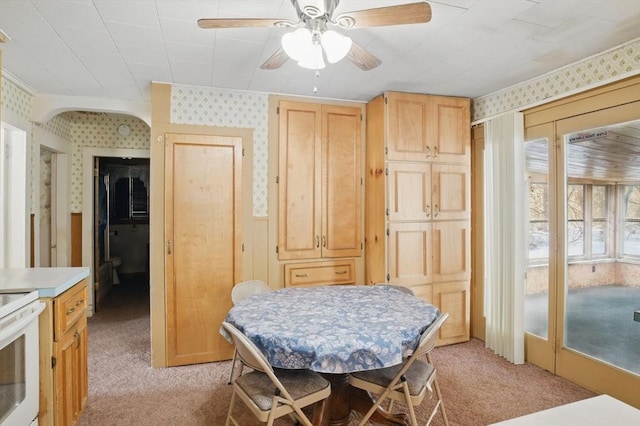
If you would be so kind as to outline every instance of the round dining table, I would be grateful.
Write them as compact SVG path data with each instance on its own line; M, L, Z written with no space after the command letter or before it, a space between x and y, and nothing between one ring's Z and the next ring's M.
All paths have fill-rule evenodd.
M286 288L249 297L237 303L227 314L225 320L243 332L261 351L273 367L289 369L309 369L320 373L331 382L332 391L323 413L315 413L314 424L344 425L349 423L352 410L366 412L371 401L368 395L348 386L348 373L393 366L401 363L418 345L421 335L439 314L439 310L434 306L416 297L389 286L332 285L324 286ZM376 420L391 424L404 424L406 419L381 412Z

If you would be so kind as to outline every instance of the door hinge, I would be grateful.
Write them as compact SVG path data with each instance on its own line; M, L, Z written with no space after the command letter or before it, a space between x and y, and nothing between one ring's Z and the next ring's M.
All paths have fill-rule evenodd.
M364 182L362 176L361 179L361 186L362 186Z
M51 368L54 368L56 366L57 362L56 358L52 356L51 359Z
M276 253L279 253L279 247L280 246L276 245L276 251L275 249Z
M363 121L363 116L364 115L360 114L361 122Z
M246 156L245 155L245 148L242 148L242 157Z

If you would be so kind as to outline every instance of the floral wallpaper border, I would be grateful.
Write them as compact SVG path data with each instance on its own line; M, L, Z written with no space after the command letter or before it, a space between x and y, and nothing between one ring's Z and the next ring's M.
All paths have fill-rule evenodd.
M472 121L477 121L506 112L540 103L546 99L558 97L592 87L600 83L604 84L640 73L640 37L619 46L532 79L487 95L473 99L472 104Z

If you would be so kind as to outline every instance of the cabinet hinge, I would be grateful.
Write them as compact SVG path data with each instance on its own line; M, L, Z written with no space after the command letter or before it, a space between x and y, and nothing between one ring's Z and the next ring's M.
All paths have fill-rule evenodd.
M245 155L245 148L242 148L242 157L246 156Z
M278 185L279 181L279 176L276 176L276 182Z
M388 155L388 147L385 147L385 155Z
M388 103L388 99L385 95L384 99L384 103L387 104Z
M390 235L390 231L388 227L386 230L386 235L389 236Z
M389 216L389 208L386 208L385 212L386 216Z
M246 251L245 250L245 246L243 242L241 248L242 252Z
M279 247L280 246L276 245L276 250L275 248L276 253L279 253Z
M277 114L281 113L280 112L280 108L278 105L277 110Z
M362 241L361 244L361 250L364 249L364 245Z
M385 176L388 176L388 168L385 168Z
M361 187L364 183L364 181L362 177L361 178Z
M387 274L386 279L388 283L390 280L390 274Z
M363 121L363 116L364 115L360 114L361 122Z
M52 356L51 359L51 368L54 368L56 366L57 362L56 358Z

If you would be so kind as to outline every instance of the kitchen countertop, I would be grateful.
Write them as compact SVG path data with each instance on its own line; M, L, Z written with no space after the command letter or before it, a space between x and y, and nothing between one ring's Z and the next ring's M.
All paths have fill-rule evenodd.
M55 297L61 294L80 281L89 275L89 267L50 267L48 268L28 268L0 269L0 290L38 289L39 297Z

